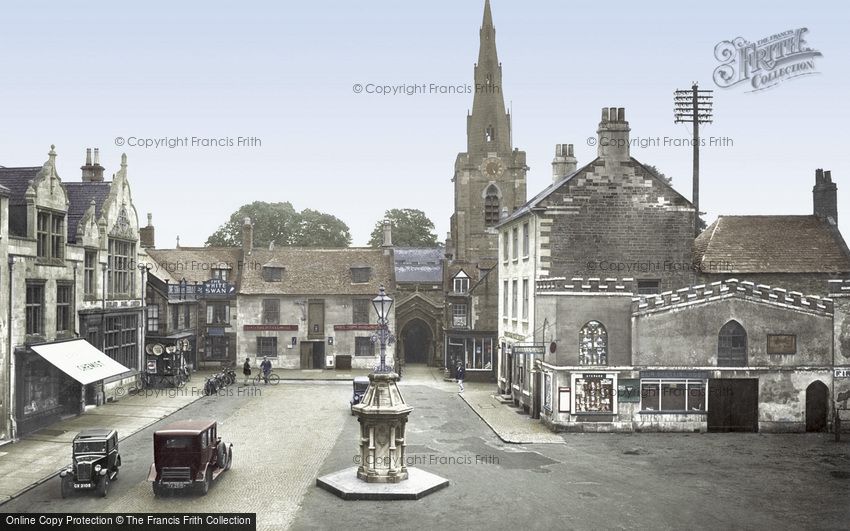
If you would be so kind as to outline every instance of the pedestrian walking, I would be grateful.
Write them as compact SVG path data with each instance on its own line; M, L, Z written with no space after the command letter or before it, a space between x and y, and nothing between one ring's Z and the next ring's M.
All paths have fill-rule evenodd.
M465 377L465 369L462 363L458 362L456 373L456 378L459 388L459 393L462 393L464 390L463 381Z
M250 377L252 372L249 358L246 357L243 367L244 382L243 385L246 386L250 383Z

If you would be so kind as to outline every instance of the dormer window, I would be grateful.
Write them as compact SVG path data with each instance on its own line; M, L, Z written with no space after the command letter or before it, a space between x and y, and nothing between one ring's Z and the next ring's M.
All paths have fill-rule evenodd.
M285 269L281 267L277 267L263 266L263 280L266 282L281 282L284 270Z
M456 293L467 293L469 290L469 277L464 271L460 271L453 279L453 287L452 291Z
M351 273L351 283L368 283L371 278L371 267L353 267L350 269Z

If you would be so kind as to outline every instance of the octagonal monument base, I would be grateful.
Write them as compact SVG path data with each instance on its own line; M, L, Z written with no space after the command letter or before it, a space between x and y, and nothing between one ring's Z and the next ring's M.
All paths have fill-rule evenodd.
M317 478L316 485L346 500L415 500L448 486L449 480L417 468L407 468L408 479L397 483L369 483L358 478L357 474L358 466L348 468Z

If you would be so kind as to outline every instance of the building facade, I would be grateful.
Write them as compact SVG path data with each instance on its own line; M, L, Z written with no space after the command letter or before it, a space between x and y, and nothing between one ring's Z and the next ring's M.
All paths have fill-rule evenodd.
M0 183L8 192L4 221L8 272L2 285L7 314L4 374L4 438L12 439L51 423L62 416L80 413L85 407L115 398L115 388L125 385L135 385L141 363L143 303L142 297L143 273L137 266L144 255L138 244L138 220L129 185L126 155L122 156L120 168L111 181L104 181L98 150L88 151L80 182L62 182L56 166L57 155L52 145L47 160L41 167L0 168ZM82 338L126 370L95 382L81 384L57 368L37 351L41 346Z

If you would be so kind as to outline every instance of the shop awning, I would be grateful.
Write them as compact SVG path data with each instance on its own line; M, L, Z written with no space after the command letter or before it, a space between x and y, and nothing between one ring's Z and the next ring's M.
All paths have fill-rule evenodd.
M31 349L57 368L78 382L85 385L132 370L112 359L83 339L31 346Z

